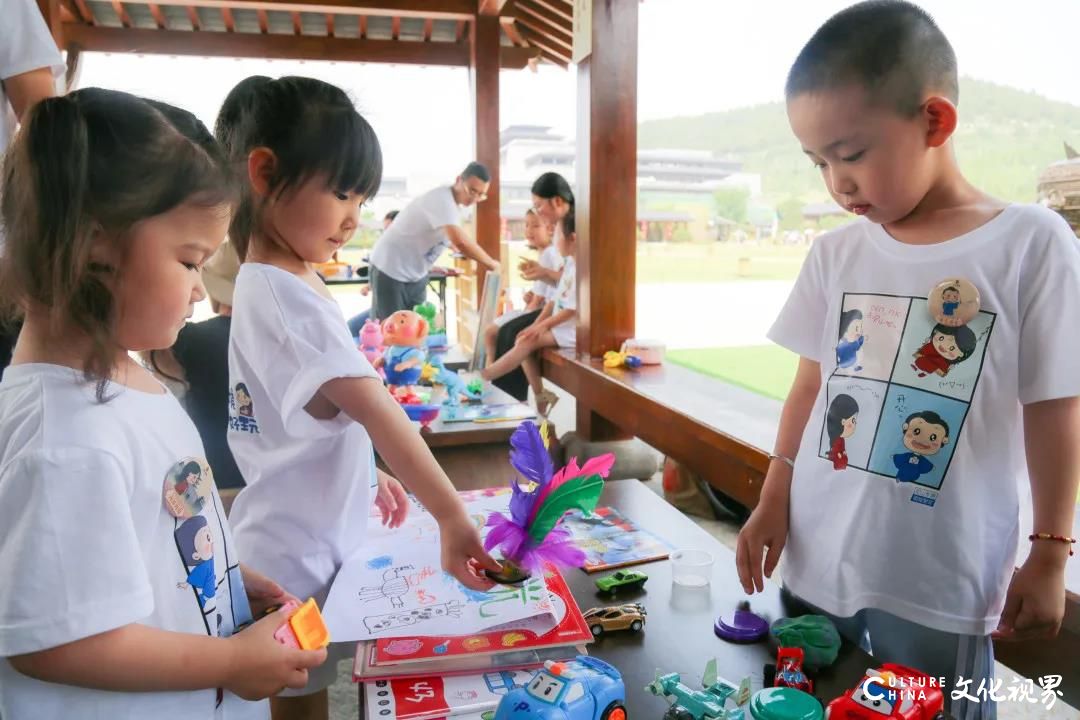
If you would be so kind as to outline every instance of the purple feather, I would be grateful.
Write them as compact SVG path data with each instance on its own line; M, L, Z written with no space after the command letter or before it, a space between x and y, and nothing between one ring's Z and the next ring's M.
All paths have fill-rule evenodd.
M537 497L537 492L526 492L516 480L511 483L512 492L512 496L509 503L509 509L511 514L511 518L514 523L523 528L527 526L530 515Z
M523 547L528 541L528 534L524 527L519 526L501 514L493 513L488 517L487 526L491 528L485 540L484 545L485 550L490 552L494 548L499 547L502 551L504 557L508 559L514 559L520 554Z
M510 440L512 448L510 454L510 461L514 468L527 480L537 484L541 489L550 480L554 472L553 464L538 427L530 421L524 421L513 433Z

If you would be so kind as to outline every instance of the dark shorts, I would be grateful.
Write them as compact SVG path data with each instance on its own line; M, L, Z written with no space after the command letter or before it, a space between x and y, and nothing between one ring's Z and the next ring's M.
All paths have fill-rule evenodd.
M380 321L384 320L394 313L400 310L412 310L415 306L425 302L427 291L427 278L412 282L402 282L384 273L372 265L370 269L370 282L372 303L371 316Z

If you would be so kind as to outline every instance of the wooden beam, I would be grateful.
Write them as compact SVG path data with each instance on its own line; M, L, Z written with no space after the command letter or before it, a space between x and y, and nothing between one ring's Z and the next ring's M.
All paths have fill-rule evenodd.
M335 34L334 15L331 13L327 13L325 17L326 18L327 32L327 36L333 38Z
M507 3L507 0L478 0L478 15L490 15L497 16L502 12L504 7Z
M535 5L543 8L560 17L564 20L572 25L573 21L573 6L568 2L564 2L561 0L529 0Z
M392 40L398 40L400 35L400 29L401 19L398 17L393 17L391 22L392 26Z
M67 48L103 52L124 52L186 56L326 60L345 62L363 62L397 64L412 64L467 67L470 62L470 49L454 43L401 41L267 34L130 29L85 26L77 23L65 23L63 29ZM499 61L506 69L520 69L526 66L533 53L529 48L499 47Z
M568 37L572 37L573 29L573 23L568 21L544 8L524 0L520 0L514 4L514 16L519 16L523 13L542 23L546 32L550 29L558 32Z
M86 1L87 0L74 0L83 21L88 24L94 25L96 21L92 11Z
M561 45L551 42L547 36L539 34L528 26L523 24L520 30L523 37L532 45L546 52L547 54L557 58L562 65L567 66L571 61L571 51Z
M465 32L467 24L465 20L458 20L456 24L455 37L455 42L461 43L465 38Z
M523 46L527 44L518 29L514 18L510 17L500 17L500 22L503 30L507 35L513 44L517 46Z
M227 32L231 33L235 31L235 21L231 9L222 6L221 12L225 28Z
M638 2L592 2L592 53L578 65L577 174L576 203L578 310L577 349L595 358L619 348L624 340L634 337L635 317L637 131L637 70Z
M123 27L126 28L131 28L133 24L122 3L120 0L111 0L111 4L115 12L119 18Z
M274 11L332 13L347 15L360 15L398 17L412 17L440 19L471 19L476 13L476 0L126 0L134 4L147 4L152 1L162 5L218 8L227 7L234 10L261 9Z
M294 32L294 35L298 36L302 36L302 21L299 12L294 11L290 13Z
M166 29L166 21L162 11L158 5L151 3L149 7L150 12L153 17L158 29Z
M62 0L62 7L68 11L73 16L74 20L85 23L89 23L90 21L88 17L84 12L85 2L80 4L75 2L75 0Z
M429 18L424 21L423 38L424 42L430 42L431 40L433 29L433 19Z
M264 34L269 32L268 16L266 10L260 9L256 11L260 32Z
M367 16L360 16L358 22L358 35L360 39L365 39L367 35Z
M63 28L64 24L62 18L61 8L59 0L37 0L37 4L48 29L58 47L63 47Z
M491 175L487 199L477 205L475 216L476 241L486 253L496 260L500 257L501 226L500 203L500 125L499 114L500 92L499 80L501 31L498 16L478 15L473 22L473 33L470 45L470 75L474 109L475 159L487 167ZM486 270L478 266L477 289L477 303L481 301L480 295L485 284Z
M185 8L190 22L191 22L193 31L200 31L201 26L197 10L193 7L189 6Z

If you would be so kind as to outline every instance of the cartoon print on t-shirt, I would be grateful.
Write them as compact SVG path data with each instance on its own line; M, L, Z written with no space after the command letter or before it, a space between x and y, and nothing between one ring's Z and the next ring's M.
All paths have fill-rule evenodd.
M893 454L893 462L897 469L896 478L897 483L916 481L923 475L933 470L935 465L926 458L936 455L949 441L949 424L934 411L919 411L908 416L903 425L903 445L909 452Z
M206 518L200 515L185 520L174 532L177 544L186 566L190 569L185 581L176 585L182 589L193 588L196 592L200 606L205 612L207 600L215 597L217 584L213 554L214 546L213 537Z
M846 439L852 436L856 429L859 406L856 400L848 394L840 394L833 398L830 404L826 419L826 429L830 443L830 448L826 455L833 463L834 470L845 470L848 465L848 456L846 450Z
M975 351L977 340L975 333L965 325L953 327L938 323L934 328L930 337L915 353L911 367L921 379L931 373L944 378L953 366L969 358Z
M863 314L858 308L842 312L839 333L839 339L836 349L837 368L850 368L857 372L862 369L860 356L865 339L863 332Z
M960 292L958 287L951 285L942 291L942 303L943 315L950 318L955 317L956 310L960 307Z
M247 385L243 382L238 382L229 392L229 428L235 431L259 434L259 429L254 409L254 403Z
M186 462L174 465L166 475L164 496L166 507L173 516L179 518L189 518L202 512L206 500L204 487L203 468L199 461L191 460Z

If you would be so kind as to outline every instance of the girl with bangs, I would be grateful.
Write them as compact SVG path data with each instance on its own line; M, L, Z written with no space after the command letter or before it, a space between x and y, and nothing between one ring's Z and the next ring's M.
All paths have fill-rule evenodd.
M230 387L245 389L230 399L229 443L246 482L231 511L238 547L253 567L272 574L291 592L324 603L332 580L344 560L361 547L372 502L380 508L383 523L395 527L405 519L409 502L399 481L376 469L372 446L440 523L443 567L469 588L483 590L492 586L480 571L500 568L484 551L478 534L454 488L350 335L341 311L311 266L328 260L357 231L361 205L378 191L382 172L381 148L374 132L341 89L315 79L253 77L241 82L225 100L215 130L245 179L243 196L229 234L243 261L236 283L230 343ZM327 718L327 688L336 677L336 661L310 673L308 687L271 699L273 718ZM356 643L334 643L329 650L332 661L352 656Z

